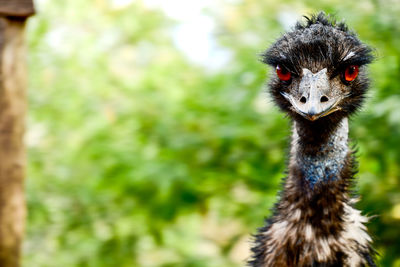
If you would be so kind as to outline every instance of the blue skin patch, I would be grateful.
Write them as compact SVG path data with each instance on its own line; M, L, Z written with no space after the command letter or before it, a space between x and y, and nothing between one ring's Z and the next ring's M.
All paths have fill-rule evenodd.
M306 181L308 181L312 189L318 183L325 183L330 181L334 181L338 179L340 174L340 170L343 168L342 164L338 164L335 160L326 160L319 163L315 158L313 162L309 162L313 159L306 159L304 163L306 163L302 167L302 172Z

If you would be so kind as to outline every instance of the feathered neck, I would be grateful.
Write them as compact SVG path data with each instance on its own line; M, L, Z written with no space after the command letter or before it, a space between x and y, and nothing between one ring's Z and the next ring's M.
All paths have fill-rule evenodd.
M294 122L291 146L291 151L290 166L296 166L300 171L300 176L295 177L303 179L304 185L311 189L317 186L335 181L340 178L340 174L345 165L345 162L349 152L348 141L348 118L344 118L332 127L324 129L325 125L312 125L312 129L300 123Z
M267 221L267 225L261 228L256 236L256 244L253 248L253 259L249 262L251 266L257 267L276 266L349 266L353 267L369 265L375 267L371 255L370 239L363 224L368 220L352 207L355 200L351 200L348 192L354 173L354 159L351 151L348 146L348 118L339 119L336 124L328 124L323 121L311 124L307 122L296 121L293 126L289 172L279 202L275 207L273 216Z

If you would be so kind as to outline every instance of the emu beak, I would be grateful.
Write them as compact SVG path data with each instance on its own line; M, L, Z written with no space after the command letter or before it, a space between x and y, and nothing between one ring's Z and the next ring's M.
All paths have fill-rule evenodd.
M292 105L291 109L305 118L311 121L314 121L320 118L328 115L336 111L341 110L341 107L337 104L343 99L341 98L340 98L333 102L327 103L327 105L322 105L316 101L310 101L308 105L300 106L294 98L290 95L284 92L280 92Z
M303 77L299 85L299 95L298 100L290 94L285 92L281 92L282 96L286 98L292 105L292 110L310 121L314 121L341 109L338 105L343 98L336 95L341 95L339 94L333 94L329 81L326 68L325 68L315 74L313 74L310 70L303 68Z

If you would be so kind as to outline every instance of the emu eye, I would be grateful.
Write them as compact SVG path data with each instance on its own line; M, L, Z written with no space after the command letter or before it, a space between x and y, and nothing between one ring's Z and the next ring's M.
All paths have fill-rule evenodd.
M344 72L344 77L345 81L350 82L354 80L355 80L358 75L359 71L359 66L355 65L351 65L347 67Z
M276 72L280 80L285 81L289 81L291 78L291 73L286 69L280 65L277 65L276 68Z

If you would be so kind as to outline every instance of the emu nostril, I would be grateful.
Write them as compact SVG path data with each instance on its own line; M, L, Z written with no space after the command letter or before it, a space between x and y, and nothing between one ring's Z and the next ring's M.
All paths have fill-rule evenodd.
M308 101L306 99L303 95L300 100L300 102L305 103Z
M322 102L327 102L328 100L329 99L325 96L322 96L320 100Z

